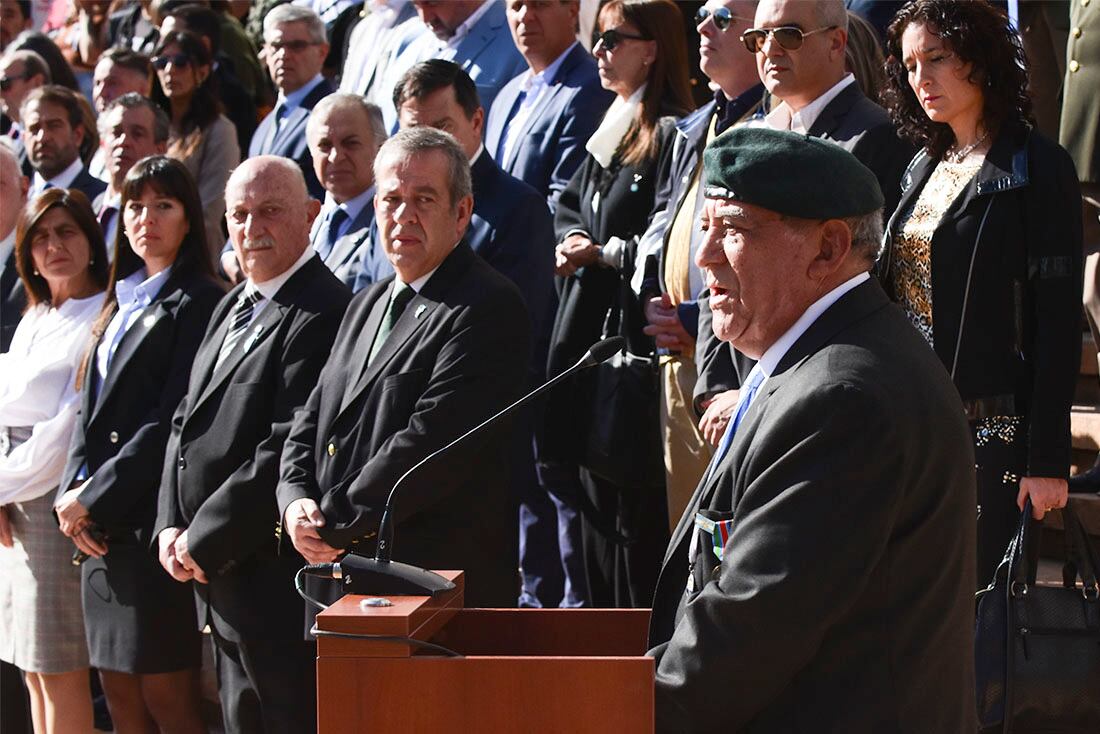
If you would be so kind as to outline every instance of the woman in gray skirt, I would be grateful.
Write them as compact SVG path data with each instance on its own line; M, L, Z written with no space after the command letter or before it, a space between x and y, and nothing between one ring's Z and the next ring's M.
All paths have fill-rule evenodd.
M100 310L107 279L107 263L104 242L90 204L81 192L54 188L43 193L23 210L15 232L17 264L29 305L18 326L9 351L0 355L0 658L25 671L35 733L91 732L92 710L88 679L88 657L80 598L80 572L71 563L74 545L60 533L52 513L53 499L66 458L79 403L74 386L76 370L91 336L91 326Z

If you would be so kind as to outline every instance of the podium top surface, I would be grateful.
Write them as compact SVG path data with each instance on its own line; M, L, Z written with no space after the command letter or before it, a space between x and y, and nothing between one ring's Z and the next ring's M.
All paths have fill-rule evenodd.
M463 607L464 589L464 573L460 571L437 571L437 573L455 584L456 589L433 596L384 596L376 597L350 594L343 597L316 616L317 629L324 631L370 635L408 637L425 640L430 633L426 627L427 623L442 612L448 617ZM365 602L369 599L384 599L389 602L390 606L368 606Z

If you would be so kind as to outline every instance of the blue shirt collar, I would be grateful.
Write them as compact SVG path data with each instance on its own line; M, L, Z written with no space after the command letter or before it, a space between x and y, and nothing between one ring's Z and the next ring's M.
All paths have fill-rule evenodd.
M130 275L116 283L116 296L119 308L121 310L134 305L144 308L148 307L164 285L170 275L173 268L171 266L150 277L147 274L146 268L142 267Z
M288 113L300 107L305 98L309 95L316 86L324 81L324 78L319 72L315 77L298 89L284 96L280 94L280 102Z

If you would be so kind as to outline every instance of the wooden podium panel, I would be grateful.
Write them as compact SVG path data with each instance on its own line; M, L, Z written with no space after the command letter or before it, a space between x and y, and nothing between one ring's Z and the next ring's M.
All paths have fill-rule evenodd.
M462 573L439 572L455 581L457 590L435 597L388 597L393 607L361 607L362 596L347 596L316 617L319 631L391 636L406 636L451 648L465 657L449 657L405 643L320 636L318 640L318 734L355 734L368 731L414 732L431 731L554 733L652 732L654 660L644 657L649 610L462 609Z

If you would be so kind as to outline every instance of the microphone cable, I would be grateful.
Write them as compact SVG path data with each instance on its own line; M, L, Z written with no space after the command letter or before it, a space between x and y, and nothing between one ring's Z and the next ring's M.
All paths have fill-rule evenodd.
M458 652L441 645L405 636L388 636L320 630L315 623L308 632L315 637L330 637L350 639L361 639L377 642L405 644L422 649L433 651L448 657L461 658L466 657ZM323 610L330 606L310 596L304 590L304 576L308 575L332 579L334 569L339 564L331 563L310 564L303 567L296 573L294 582L297 593L307 602Z

